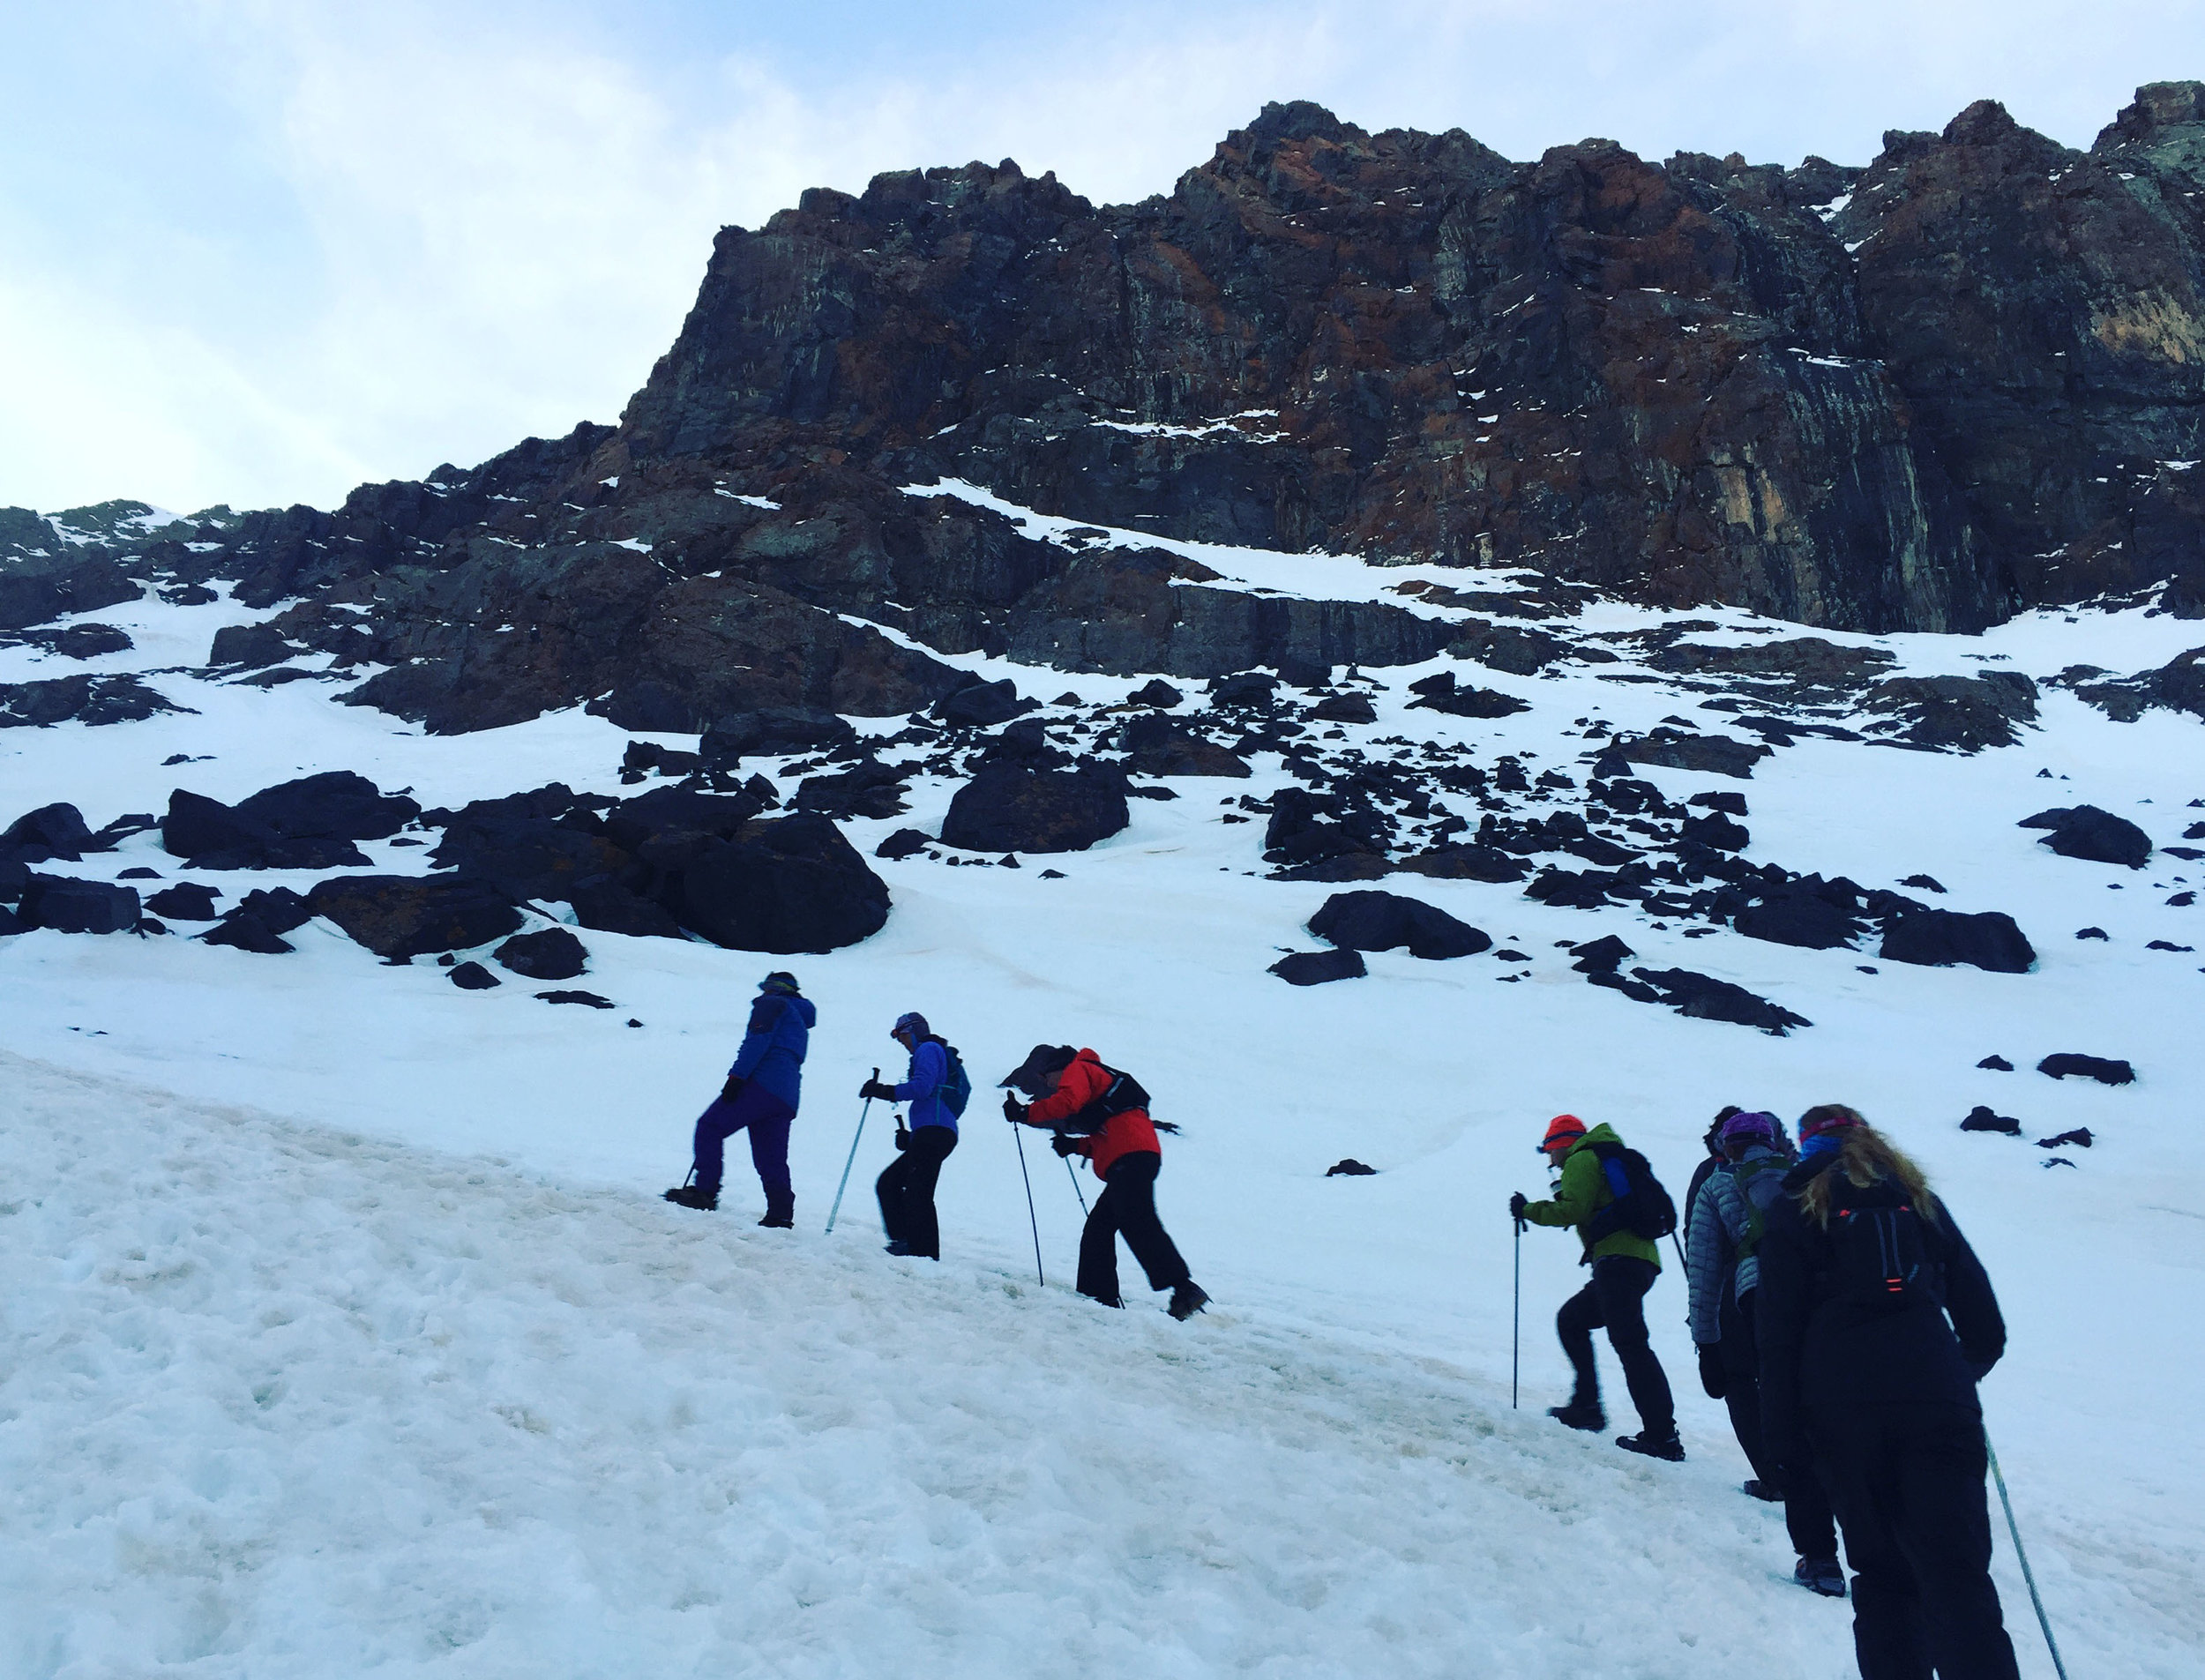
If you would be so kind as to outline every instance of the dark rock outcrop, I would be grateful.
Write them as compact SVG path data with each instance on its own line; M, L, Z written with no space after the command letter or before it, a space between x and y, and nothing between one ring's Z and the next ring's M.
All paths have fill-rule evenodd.
M505 894L483 881L449 876L412 877L353 874L319 881L307 897L313 915L327 918L359 945L386 959L480 946L515 932L524 918Z
M669 904L682 926L724 947L785 954L826 952L861 941L885 926L890 906L888 889L830 821L820 816L803 813L782 818L751 819L725 839L710 841L685 858L679 874L678 899Z
M190 790L176 789L161 824L163 848L197 868L215 870L260 869L316 870L367 865L369 859L346 837L318 834L286 835L268 822Z
M1125 767L1130 773L1156 777L1180 776L1245 779L1252 773L1246 760L1176 719L1152 712L1129 719L1120 733L1118 743L1126 754Z
M1292 985L1304 987L1366 975L1367 968L1360 952L1350 948L1337 948L1327 951L1290 953L1271 965L1267 971Z
M2010 915L1994 911L1972 915L1934 908L1913 908L1887 921L1879 954L1885 959L1924 966L1964 965L1998 973L2026 973L2035 965L2036 952Z
M146 898L144 908L153 915L177 921L213 921L216 917L213 891L201 883L180 882Z
M2135 1076L2132 1064L2124 1059L2104 1058L2078 1053L2059 1053L2044 1057L2037 1064L2037 1071L2055 1079L2073 1077L2086 1078L2108 1086L2120 1086L2134 1083Z
M17 727L44 727L68 721L100 726L141 721L163 713L189 712L191 708L176 706L134 675L84 676L0 684L0 728Z
M1034 771L1011 764L988 765L954 795L942 826L942 844L982 852L1056 853L1082 850L1125 828L1130 818L1121 781L1111 773L1089 765L1069 771Z
M543 981L564 980L579 976L587 970L587 951L573 934L562 928L548 928L534 933L518 935L499 945L493 953L495 959L507 969L530 979Z
M457 964L447 971L447 977L456 988L469 990L484 990L499 987L503 982L478 961L469 960Z
M91 880L32 873L22 889L16 914L24 930L42 929L63 933L106 934L127 931L137 926L141 912L139 895L131 887Z
M2135 825L2094 806L2049 809L2020 821L2018 827L2050 830L2040 843L2062 856L2141 869L2152 854L2153 845L2148 834Z
M1995 1132L2018 1137L2022 1131L2022 1123L2017 1119L1998 1115L1986 1105L1976 1105L1959 1124L1962 1131Z
M23 814L0 833L0 857L28 864L53 861L78 862L86 851L103 849L73 803L55 803Z
M2037 691L2034 681L2018 673L1988 672L1973 677L1950 676L1895 678L1876 684L1863 705L1870 713L1883 714L1883 722L1868 726L1873 736L1900 746L1971 752L2015 743L2017 726L2034 722L2037 714Z
M1412 956L1428 959L1443 959L1475 954L1491 948L1492 940L1482 931L1421 900L1386 892L1367 890L1333 894L1309 921L1308 930L1338 947L1369 952L1407 947Z

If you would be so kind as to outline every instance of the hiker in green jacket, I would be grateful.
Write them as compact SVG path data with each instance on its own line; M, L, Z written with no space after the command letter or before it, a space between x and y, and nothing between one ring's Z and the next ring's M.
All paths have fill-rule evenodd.
M1662 1269L1658 1246L1625 1226L1598 1236L1592 1228L1598 1214L1616 1198L1603 1158L1603 1146L1622 1147L1618 1135L1604 1123L1588 1131L1579 1118L1565 1114L1553 1119L1538 1147L1560 1171L1552 1198L1532 1203L1519 1191L1511 1200L1511 1216L1545 1226L1576 1228L1585 1245L1584 1263L1591 1266L1591 1281L1557 1313L1557 1333L1576 1375L1573 1396L1566 1405L1551 1407L1549 1414L1572 1428L1596 1431L1605 1428L1591 1333L1604 1325L1641 1422L1641 1433L1617 1437L1619 1447L1650 1456L1680 1461L1685 1455L1675 1425L1672 1394L1665 1374L1649 1343L1642 1300Z

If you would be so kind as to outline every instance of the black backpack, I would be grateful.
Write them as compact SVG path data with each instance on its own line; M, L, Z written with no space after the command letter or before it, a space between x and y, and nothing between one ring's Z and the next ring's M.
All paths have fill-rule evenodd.
M1075 1135L1088 1135L1101 1131L1110 1119L1131 1109L1148 1110L1152 1098L1133 1075L1104 1065L1104 1071L1111 1075L1111 1082L1102 1094L1056 1126L1058 1131ZM1168 1123L1155 1121L1151 1121L1158 1131L1176 1132L1178 1128Z
M1588 1247L1625 1230L1650 1242L1672 1235L1678 1223L1674 1203L1641 1153L1618 1144L1591 1145L1599 1160L1611 1198L1582 1228Z
M1831 1298L1874 1311L1895 1311L1919 1305L1941 1306L1942 1268L1932 1236L1903 1188L1885 1179L1861 1189L1834 1169L1828 1228L1829 1264L1820 1281Z

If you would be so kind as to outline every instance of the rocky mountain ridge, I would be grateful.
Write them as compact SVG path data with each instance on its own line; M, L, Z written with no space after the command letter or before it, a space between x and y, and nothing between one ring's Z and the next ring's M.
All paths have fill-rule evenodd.
M1865 169L1809 160L1794 170L1686 153L1657 164L1595 140L1514 164L1460 133L1364 132L1306 103L1270 107L1162 198L1102 209L1013 163L886 174L857 197L818 189L759 230L723 229L688 323L616 427L589 425L419 482L362 486L335 511L295 508L161 524L116 503L54 518L0 510L0 631L128 599L146 581L181 599L220 579L256 606L287 601L252 665L314 651L366 679L352 697L447 732L494 726L583 702L631 728L690 731L764 706L890 716L933 703L969 678L935 656L988 653L1073 670L1212 676L1245 668L1414 663L1444 650L1511 670L1603 653L1567 637L1567 619L1596 591L1669 607L1717 601L1835 631L1975 631L2032 606L2154 591L2167 611L2205 616L2204 506L2192 470L2205 444L2205 84L2149 85L2085 153L2062 148L1982 101L1937 134L1894 132ZM1200 542L1462 568L1462 587L1406 578L1389 601L1238 586L1203 561Z

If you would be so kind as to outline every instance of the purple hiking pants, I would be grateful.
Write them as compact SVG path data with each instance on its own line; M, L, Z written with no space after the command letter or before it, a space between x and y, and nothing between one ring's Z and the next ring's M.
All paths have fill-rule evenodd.
M796 1110L754 1083L746 1083L733 1099L716 1098L696 1123L693 1146L697 1188L716 1196L723 1176L723 1147L726 1139L736 1131L748 1130L753 1162L766 1196L767 1216L787 1217L793 1210L793 1192L788 1164L788 1142Z

